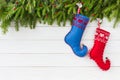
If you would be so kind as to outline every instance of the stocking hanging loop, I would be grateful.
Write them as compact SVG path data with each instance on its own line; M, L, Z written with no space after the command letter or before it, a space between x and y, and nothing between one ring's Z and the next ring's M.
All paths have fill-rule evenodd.
M82 3L76 3L76 4L78 7L77 13L79 14L80 12L81 7L82 9Z
M97 18L98 23L98 27L99 29L101 25L103 21L103 20L99 18Z

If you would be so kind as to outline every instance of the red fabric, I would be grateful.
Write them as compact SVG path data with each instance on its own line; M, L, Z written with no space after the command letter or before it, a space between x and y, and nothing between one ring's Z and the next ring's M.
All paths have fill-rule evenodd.
M90 54L90 58L93 59L102 70L108 70L110 67L110 61L107 57L105 62L103 59L103 55L104 49L108 40L110 33L106 31L99 28L97 28L96 31L94 45L89 54Z

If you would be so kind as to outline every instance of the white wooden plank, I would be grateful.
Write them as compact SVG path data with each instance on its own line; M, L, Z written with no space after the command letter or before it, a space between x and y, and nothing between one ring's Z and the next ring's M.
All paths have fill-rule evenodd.
M100 70L95 67L66 67L60 68L62 67L58 68L60 67L49 67L45 68L45 67L43 68L39 67L41 68L37 67L33 68L29 67L22 68L20 67L14 68L16 67L11 68L11 67L9 68L0 68L0 79L3 80L99 80L97 79L106 80L119 80L120 78L119 73L120 75L120 67L112 67L111 70L110 70L106 72Z
M34 41L35 40L31 41L23 40L24 41L20 40L15 41L17 40L0 40L0 54L16 53L20 53L22 54L27 53L31 54L31 53L35 54L36 53L41 54L42 52L42 54L46 53L50 53L54 54L52 53L58 54L69 53L73 53L71 49L64 41L65 40L61 41L52 41L54 40L48 41L42 40L38 41L40 40ZM120 50L119 52L120 46L120 41L114 41L110 40L107 44L105 50L105 52L110 54L114 53L119 54ZM89 41L85 40L84 40L80 43L83 44L83 43L88 46L88 49L91 49L93 46L93 40L90 41L89 39Z
M18 32L15 31L12 27L10 28L8 33L5 35L4 36L1 32L0 36L0 39L4 39L17 40L59 40L63 39L68 32L69 32L71 27L59 27L55 26L57 27L51 27L53 26L49 27L38 26L40 27L36 27L36 29L31 30L28 28L20 28L20 31ZM111 34L110 38L113 40L120 40L120 36L116 34L120 34L120 27L118 27L114 29L113 27L108 26L104 25L106 26L102 27L104 29L111 32ZM88 25L86 29L84 34L83 39L86 39L91 40L94 35L95 31L95 30L97 26Z
M27 66L58 66L56 67L63 66L85 66L83 67L88 66L96 66L95 62L94 61L90 59L88 55L86 57L82 58L78 57L73 54L28 54L30 55L26 54L0 54L0 66L24 66L22 67ZM120 66L120 64L119 60L120 54L113 54L115 53L111 54L104 55L104 58L107 57L111 60L111 66Z

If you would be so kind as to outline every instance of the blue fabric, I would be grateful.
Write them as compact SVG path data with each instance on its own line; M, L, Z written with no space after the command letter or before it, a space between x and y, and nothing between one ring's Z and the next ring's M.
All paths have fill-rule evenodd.
M78 14L76 14L73 20L73 24L71 29L69 33L65 36L65 42L71 47L73 51L77 56L82 57L86 55L88 51L88 50L87 46L83 45L81 48L80 45L81 39L84 31L89 20L89 18L85 16Z

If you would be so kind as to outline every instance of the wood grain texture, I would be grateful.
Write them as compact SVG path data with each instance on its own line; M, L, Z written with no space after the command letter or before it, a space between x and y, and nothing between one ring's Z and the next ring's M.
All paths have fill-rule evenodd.
M12 80L96 80L100 79L105 80L119 80L120 69L117 67L112 67L112 69L106 72L100 71L98 68L94 67L3 67L1 68L0 69L0 79L3 80L9 80L7 79Z
M96 65L93 60L89 59L89 56L87 56L83 58L78 57L73 54L51 54L47 53L49 54L0 54L0 66L51 66L49 67L54 66L58 67L61 66L80 66L78 67L85 66L96 66ZM118 67L120 66L119 57L120 57L119 54L116 54L116 56L113 52L113 54L110 54L104 55L104 58L107 57L111 60L111 66Z
M66 53L70 54L68 53L73 53L71 49L64 41L65 40L57 40L59 41L53 40L50 41L46 40L36 40L38 41L31 40L33 41L26 40L22 41L24 40L20 41L22 40L18 41L20 40L0 40L0 48L1 46L0 50L0 54L3 54L14 53L12 54L17 53L22 53L20 54L24 53L22 54L28 53L33 54L37 53L40 54L49 53L54 54L52 53L56 54L59 53L57 54L62 54ZM108 54L116 53L112 55L120 54L119 53L120 46L120 41L117 40L113 41L112 40L108 42L105 48L105 53L110 53ZM91 40L85 40L80 43L83 44L84 44L88 46L89 50L90 50L93 44L93 41Z

